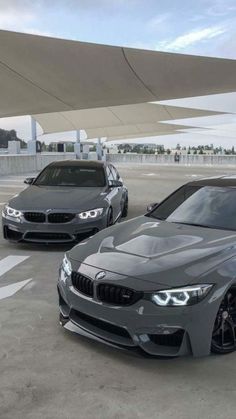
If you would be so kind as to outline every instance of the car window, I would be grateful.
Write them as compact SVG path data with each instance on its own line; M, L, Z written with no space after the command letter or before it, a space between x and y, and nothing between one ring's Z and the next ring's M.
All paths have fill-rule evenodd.
M150 214L156 218L161 219L165 219L188 198L197 191L199 190L200 186L193 186L185 185L176 191L164 200L164 201Z
M41 186L56 186L89 187L101 187L105 186L105 178L104 169L99 167L95 167L65 166L49 166L43 170L34 183L34 185Z
M164 218L169 222L192 225L199 225L205 227L232 230L236 230L236 188L230 187L204 186L194 190L189 190L185 192L183 187L164 201L164 203L160 205L160 209L158 213L158 208L150 214L158 219L157 215L168 215ZM167 210L164 212L163 208ZM174 206L174 200L176 203Z
M167 221L188 224L198 224L209 227L236 230L236 188L224 187L207 187L202 188L190 197L177 208L167 219Z

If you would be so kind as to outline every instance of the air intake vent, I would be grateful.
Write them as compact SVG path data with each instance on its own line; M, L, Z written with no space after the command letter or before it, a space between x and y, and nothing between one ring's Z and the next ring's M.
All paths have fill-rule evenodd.
M50 242L50 241L61 242L71 241L72 240L70 235L66 233L46 232L27 232L25 236L24 237L25 240L32 240Z
M184 330L182 329L180 329L175 332L170 334L153 334L149 335L150 340L154 343L158 345L174 347L179 347L181 346L184 334Z

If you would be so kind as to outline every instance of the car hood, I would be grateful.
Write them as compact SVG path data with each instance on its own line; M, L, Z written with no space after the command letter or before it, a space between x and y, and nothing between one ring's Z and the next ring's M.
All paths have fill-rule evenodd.
M155 220L146 216L142 216L109 228L74 247L69 253L70 259L107 271L115 272L128 277L133 277L159 284L166 284L177 286L183 284L196 283L197 279L213 269L218 265L228 259L235 251L236 236L234 232L190 226Z
M87 188L71 187L61 187L39 186L32 185L27 188L18 195L14 197L10 200L9 205L18 210L39 210L56 209L79 210L91 209L97 206L104 205L106 195L105 188L95 188L91 187Z

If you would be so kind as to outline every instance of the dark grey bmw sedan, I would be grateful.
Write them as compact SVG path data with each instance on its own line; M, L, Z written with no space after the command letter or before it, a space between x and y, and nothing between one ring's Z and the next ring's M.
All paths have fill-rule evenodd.
M60 269L58 285L60 313L60 320L64 327L75 332L84 333L94 339L120 347L132 349L139 348L149 354L163 356L176 356L190 354L197 356L209 355L211 351L222 355L236 350L236 176L204 179L186 184L153 208L146 214L109 228L82 242L66 253Z
M35 178L29 178L24 182L30 185L18 195L13 197L5 206L2 213L2 221L4 238L12 241L41 242L51 243L72 242L80 239L84 235L91 235L113 224L121 217L127 216L128 208L128 192L116 168L112 165L104 162L72 160L68 161L54 162L49 165Z

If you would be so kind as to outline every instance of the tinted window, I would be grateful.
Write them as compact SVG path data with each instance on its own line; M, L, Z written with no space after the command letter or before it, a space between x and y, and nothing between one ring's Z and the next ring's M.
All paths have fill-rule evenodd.
M86 167L72 166L48 166L39 176L34 184L38 185L51 186L56 186L89 187L101 187L105 186L105 179L104 172L103 168Z
M159 219L165 219L178 207L188 198L194 193L199 190L200 187L194 186L183 186L171 195L158 206L157 208L151 215Z
M171 212L166 219L166 221L192 225L200 225L208 227L224 229L236 230L236 188L224 187L217 187L207 186L201 188L186 199ZM166 205L170 198L165 201Z

